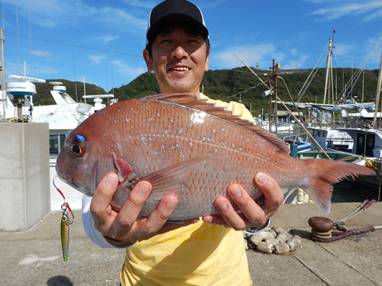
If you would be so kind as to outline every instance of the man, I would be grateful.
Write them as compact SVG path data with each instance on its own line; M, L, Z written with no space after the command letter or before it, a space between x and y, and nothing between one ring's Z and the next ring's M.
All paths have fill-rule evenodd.
M83 216L86 232L100 246L126 247L126 259L120 274L121 285L251 285L251 280L245 250L245 242L241 230L251 227L261 227L267 224L268 219L281 204L282 194L278 184L271 178L264 174L257 174L254 182L265 198L265 203L262 208L254 202L240 185L234 184L227 187L227 194L241 211L235 211L229 200L223 196L215 198L214 205L221 215L208 215L200 219L187 221L180 225L167 223L167 219L177 206L177 197L172 193L165 195L151 215L147 218L137 218L142 206L152 190L149 182L142 181L137 184L119 213L112 210L110 203L118 183L116 174L109 174L100 183L92 200L84 198ZM193 4L184 0L167 0L154 7L150 14L147 42L143 55L149 71L154 71L161 93L192 93L202 98L207 97L199 92L204 73L208 69L210 48L208 34L201 11ZM254 120L242 104L235 103L227 103L209 100L224 107L243 119Z

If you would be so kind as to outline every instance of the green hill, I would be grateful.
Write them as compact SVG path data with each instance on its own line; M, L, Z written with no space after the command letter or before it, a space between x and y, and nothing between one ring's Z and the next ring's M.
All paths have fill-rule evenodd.
M242 67L229 70L213 70L206 73L203 83L203 92L210 97L227 101L233 100L243 102L254 114L258 114L262 108L268 111L268 99L261 96L266 89L260 82L246 67ZM159 92L159 90L153 74L146 73L139 76L128 84L122 86L118 88L113 89L114 94L121 100L149 95ZM298 93L303 85L311 70L286 70L281 72L280 76L284 79L295 101ZM317 102L321 103L323 100L325 76L325 69L319 69L317 74L304 95L301 100L303 102ZM377 70L367 70L364 75L364 93L365 101L374 101L376 89L378 72ZM334 85L337 89L339 94L355 71L350 68L336 68L333 72L335 80ZM357 101L361 101L362 89L362 77L360 77L354 86L353 90L348 89L346 94L353 96ZM291 101L286 88L282 80L279 80L279 95L282 100ZM253 69L265 82L269 83L269 71Z
M252 73L244 67L227 70L211 70L206 73L203 83L203 92L207 95L212 98L228 101L232 100L244 103L254 114L258 114L262 108L268 111L268 98L263 97L263 93L266 89ZM159 89L156 83L154 75L150 73L144 73L129 83L113 89L109 92L114 93L119 100L128 99L158 93ZM284 70L279 74L285 81L294 99L297 100L297 95L303 85L311 70ZM317 74L304 95L301 100L303 102L317 102L321 103L323 100L325 76L325 69L319 69ZM365 101L374 101L376 89L378 72L377 70L366 70L364 76L364 89ZM336 68L333 72L335 80L334 85L337 89L339 94L355 71L349 68ZM34 101L36 105L43 104L51 104L54 102L49 94L52 85L46 84L37 84L37 89L38 95L36 95ZM75 99L80 100L83 94L83 83L58 79L53 81L61 81L67 88L67 92ZM347 90L348 97L352 96L358 101L360 101L362 92L362 77L360 77L354 86L353 91ZM281 78L279 81L279 95L282 100L291 101L286 88ZM86 84L86 94L98 94L105 93L105 90L93 84ZM266 82L269 83L269 71L255 69L256 73Z

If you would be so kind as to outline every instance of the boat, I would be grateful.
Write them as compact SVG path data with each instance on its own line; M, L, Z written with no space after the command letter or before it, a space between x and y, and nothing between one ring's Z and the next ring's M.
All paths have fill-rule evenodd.
M56 190L53 181L56 176L55 165L56 167L56 159L63 146L65 140L69 133L83 121L95 112L107 106L101 102L103 98L112 99L111 103L115 102L113 94L85 95L84 100L93 99L94 104L77 102L67 93L66 88L61 82L53 81L49 83L53 86L50 92L55 104L37 106L33 105L33 97L36 93L36 83L45 83L45 80L26 76L12 75L9 77L11 81L7 83L5 111L5 120L9 122L19 122L48 123L49 127L49 144L50 190L50 206L51 210L61 210L62 198ZM60 184L59 186L65 194L73 209L81 209L82 194L76 191L66 184Z

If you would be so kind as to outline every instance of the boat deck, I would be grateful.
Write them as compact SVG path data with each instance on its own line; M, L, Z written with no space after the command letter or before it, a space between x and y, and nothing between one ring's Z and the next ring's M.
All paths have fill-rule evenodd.
M76 212L76 221L73 225L71 235L70 257L67 263L63 262L61 256L59 233L60 212L52 212L33 228L25 232L0 232L0 249L1 257L0 270L0 285L119 285L119 278L118 274L124 258L124 251L116 249L101 249L92 244L85 236L80 219L80 213ZM294 254L286 256L271 255L255 252L251 250L247 252L251 272L256 285L382 285L382 229L356 237L353 237L327 244L313 242L304 238L301 247ZM285 205L278 212L272 220L272 225L284 228L297 230L302 234L306 234L309 228L306 222L311 215L323 215L314 205ZM382 222L382 203L375 203L366 211L348 221L347 226L359 227ZM333 205L330 218L339 219L356 207L359 203L342 203Z

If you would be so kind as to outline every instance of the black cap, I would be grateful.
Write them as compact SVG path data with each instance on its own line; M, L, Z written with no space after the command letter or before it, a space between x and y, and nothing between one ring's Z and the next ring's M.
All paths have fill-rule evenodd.
M171 20L173 17L179 19L183 20L182 22L186 21L193 25L200 30L201 34L206 38L208 37L208 30L205 24L203 15L201 11L197 6L190 2L185 0L167 0L162 2L153 8L150 13L146 37L149 44L154 38L158 30L161 26L166 24L166 20Z

